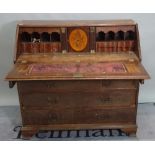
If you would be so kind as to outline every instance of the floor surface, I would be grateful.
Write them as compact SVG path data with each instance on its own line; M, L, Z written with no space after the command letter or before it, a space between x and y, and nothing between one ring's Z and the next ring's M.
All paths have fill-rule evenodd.
M144 104L139 104L138 106L137 119L138 128L137 135L136 137L129 137L123 133L122 133L118 130L93 130L73 131L51 131L44 133L44 132L36 134L37 135L33 136L31 140L35 140L40 141L40 140L57 141L68 141L76 140L74 141L93 140L155 140L155 104L153 103L146 103ZM21 118L20 113L19 106L1 106L0 109L0 141L7 141L7 140L11 141L18 140L24 140L21 136L20 128L21 126Z

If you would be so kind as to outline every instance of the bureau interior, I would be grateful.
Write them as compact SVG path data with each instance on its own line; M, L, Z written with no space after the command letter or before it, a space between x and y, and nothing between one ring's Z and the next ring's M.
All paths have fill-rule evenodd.
M138 39L137 34L136 25L130 25L128 26L101 26L73 27L19 27L19 31L17 41L18 46L17 47L17 56L27 53L31 54L36 53L61 53L66 52L66 53L70 52L77 53L70 45L69 40L69 36L71 32L75 29L82 29L86 34L88 38L87 45L84 49L80 51L80 53L99 52L125 52L134 51L139 58L137 40ZM83 40L83 38L80 39Z

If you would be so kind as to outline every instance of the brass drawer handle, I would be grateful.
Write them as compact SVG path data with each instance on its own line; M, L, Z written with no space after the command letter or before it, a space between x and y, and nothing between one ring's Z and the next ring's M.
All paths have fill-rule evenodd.
M47 97L47 102L50 104L57 104L58 100L59 99L55 98Z
M104 114L100 114L96 113L95 116L97 119L105 119L105 115Z
M100 97L99 100L100 102L105 103L111 103L112 101L113 100L109 97Z
M55 114L51 114L51 112L48 116L49 121L57 121L57 115Z
M46 83L46 87L48 88L52 88L56 87L56 84L52 82L53 83Z
M111 81L107 80L103 80L105 81L102 81L102 87L107 87L111 85Z

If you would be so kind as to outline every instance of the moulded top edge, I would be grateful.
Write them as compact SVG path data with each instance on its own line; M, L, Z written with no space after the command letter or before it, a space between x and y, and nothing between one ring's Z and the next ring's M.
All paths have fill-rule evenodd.
M122 26L129 25L137 25L135 24L137 23L132 20L50 20L52 21L48 20L24 20L19 22L18 21L18 25L21 27L33 26L37 27L35 26L62 26L66 27L73 26L115 26L124 25Z

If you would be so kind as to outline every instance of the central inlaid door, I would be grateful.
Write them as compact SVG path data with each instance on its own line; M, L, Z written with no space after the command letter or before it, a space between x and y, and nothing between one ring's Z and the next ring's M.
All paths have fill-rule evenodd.
M73 28L68 28L68 36L69 48L69 52L89 52L89 27L75 27Z

